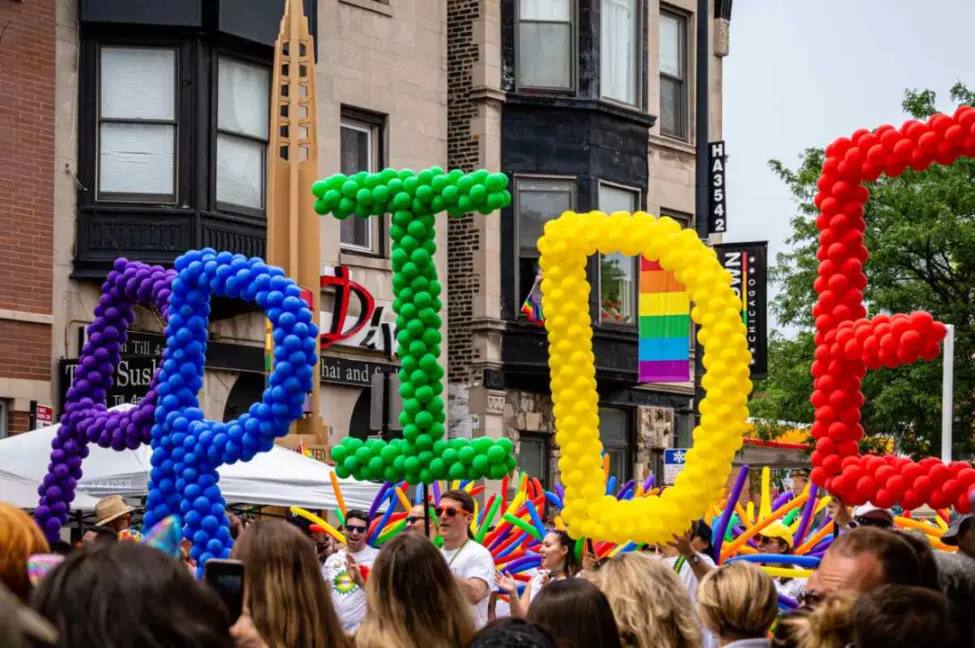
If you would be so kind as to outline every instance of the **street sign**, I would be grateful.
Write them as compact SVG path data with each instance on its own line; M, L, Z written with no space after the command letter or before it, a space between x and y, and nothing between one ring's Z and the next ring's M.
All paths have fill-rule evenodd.
M667 485L673 485L677 476L683 469L685 464L687 448L669 448L664 450L664 480Z

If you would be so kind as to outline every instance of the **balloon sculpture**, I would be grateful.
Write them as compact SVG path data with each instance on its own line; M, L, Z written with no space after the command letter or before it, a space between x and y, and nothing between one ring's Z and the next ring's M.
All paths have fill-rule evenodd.
M858 442L865 433L860 421L864 397L859 388L867 371L937 358L947 329L927 313L879 315L869 320L862 296L868 281L863 269L869 255L864 243L864 207L870 195L863 183L877 180L883 174L896 178L908 167L921 172L934 163L950 165L960 156L975 157L975 108L960 107L953 116L937 114L924 123L912 119L897 129L887 124L874 131L858 130L849 138L839 138L827 148L815 204L821 212L816 222L820 230L819 267L814 287L819 297L814 307L816 352L811 371L815 381L811 402L815 409L815 422L810 430L817 444L812 456L812 481L852 505L871 501L885 509L899 503L908 511L925 504L937 509L953 506L965 514L971 510L968 494L975 484L975 470L965 461L945 464L934 457L915 462L907 458L860 456Z
M277 437L287 434L291 423L303 414L306 393L310 391L318 355L318 331L311 309L301 298L301 290L280 268L268 266L260 259L208 249L188 252L176 259L174 272L119 258L105 284L67 401L60 429L52 444L51 469L40 489L41 501L34 515L50 537L55 537L66 516L89 440L120 450L151 442L153 453L144 525L147 530L171 515L181 516L184 537L193 541L191 555L201 566L212 557L228 557L232 543L217 474L218 466L252 459L257 453L271 450ZM275 365L262 399L234 421L223 423L204 420L197 396L203 379L211 296L245 299L261 307L272 324ZM167 317L166 344L161 366L147 395L138 408L122 414L105 410L105 399L136 304L153 304Z
M410 170L386 169L379 173L337 174L313 184L316 212L344 219L354 215L362 219L391 212L393 283L401 386L403 438L387 442L374 439L365 442L349 437L333 448L332 455L339 476L364 480L407 481L413 484L428 484L438 479L500 479L516 467L512 443L507 439L478 438L474 440L444 438L446 417L442 395L444 370L439 361L441 350L441 288L433 258L435 251L435 215L444 211L455 217L475 210L486 215L511 203L505 175L480 170L470 174L433 168L415 174Z
M731 289L731 276L720 265L713 250L704 245L693 230L683 230L676 221L639 212L635 214L594 212L586 214L566 212L560 218L547 222L538 246L541 256L543 307L549 342L549 361L557 440L561 450L559 465L565 489L563 519L571 536L615 542L665 542L688 529L693 520L700 518L720 493L730 471L734 453L741 447L748 416L746 401L751 388L749 372L750 358L741 313L741 302ZM701 379L708 395L700 404L701 424L694 432L695 445L687 454L686 463L675 484L661 496L620 501L606 493L606 476L601 468L598 408L586 267L587 257L596 253L609 254L620 251L625 255L658 259L663 270L673 271L695 303L691 316L701 327L697 338L703 347L705 374Z

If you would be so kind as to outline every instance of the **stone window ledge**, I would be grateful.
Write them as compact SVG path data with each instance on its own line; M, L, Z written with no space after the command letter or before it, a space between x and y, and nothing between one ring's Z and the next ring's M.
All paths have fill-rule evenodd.
M393 12L391 7L389 4L375 0L338 0L343 3L354 6L386 16L393 17Z
M387 271L392 271L392 264L390 259L373 256L370 256L341 251L339 257L339 263L346 266L358 268L362 268ZM340 0L345 3L348 0Z

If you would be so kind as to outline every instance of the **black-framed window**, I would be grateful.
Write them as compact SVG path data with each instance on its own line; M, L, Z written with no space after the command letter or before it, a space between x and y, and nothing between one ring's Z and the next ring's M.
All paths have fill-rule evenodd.
M680 223L681 227L686 229L692 227L693 221L693 216L687 213L669 209L661 206L659 217L668 217Z
M639 278L639 256L626 256L618 252L612 254L600 255L599 272L599 290L600 320L601 324L610 324L636 326L639 317L638 304ZM640 192L636 189L600 182L598 190L598 204L601 211L608 213L620 212L635 213L640 203Z
M271 68L219 54L217 58L217 119L215 179L215 197L218 208L227 211L244 211L256 214L264 214L266 207L267 150L269 141L269 119Z
M662 9L660 13L659 39L660 83L660 102L659 121L661 134L682 139L688 138L687 63L688 19L687 15L674 11Z
M174 47L147 47L123 45L103 45L97 49L97 108L96 177L95 196L101 201L171 203L177 202L177 185L179 92L178 87L179 51Z
M516 177L514 184L515 235L518 253L516 280L516 293L519 307L527 297L538 275L539 268L538 263L540 255L537 248L537 242L543 233L545 222L559 217L563 212L575 209L576 183L575 178L552 178Z
M519 451L517 459L518 470L526 471L531 477L537 477L546 490L549 485L550 463L550 436L546 434L523 432L519 433Z
M570 91L574 89L575 13L574 0L516 0L516 78L518 87L545 90Z
M642 0L601 0L600 9L600 94L604 98L632 106L639 106L641 102L640 91L640 78L642 45L641 38L642 31L641 26Z
M610 458L609 475L617 477L617 483L621 485L631 478L633 466L633 410L611 407L599 407L600 433L600 438L604 451Z
M380 115L343 107L341 125L340 141L341 173L351 175L361 171L376 172L383 167L383 149L385 118ZM383 254L382 236L383 230L381 218L371 217L366 219L350 217L340 223L340 243L343 251L375 255Z

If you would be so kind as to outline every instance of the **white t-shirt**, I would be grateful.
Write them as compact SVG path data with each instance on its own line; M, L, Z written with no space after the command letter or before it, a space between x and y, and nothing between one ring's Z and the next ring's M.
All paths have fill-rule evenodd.
M664 557L663 561L669 568L674 569L679 559L682 563L677 575L687 591L691 600L692 608L696 616L696 599L699 581L694 572L692 565L686 560L681 560L681 556L674 557ZM712 636L710 632L702 625L703 640L702 645L706 648L713 648L719 645L717 638ZM707 554L698 554L702 562L713 568L715 563Z
M775 578L774 583L779 594L787 596L795 601L804 593L808 579L802 578L795 578L789 579Z
M343 549L330 556L326 561L322 569L322 574L331 591L332 601L344 630L348 632L354 632L363 621L366 611L366 604L365 593L355 582L347 570L346 555L346 550ZM359 566L371 567L379 551L367 545L360 552L351 554Z
M459 549L449 550L445 548L441 549L442 554L447 562L451 572L457 577L465 580L475 578L484 581L488 586L482 599L471 607L475 629L478 630L488 623L488 608L490 593L495 577L495 564L493 558L488 549L474 541L468 540Z

